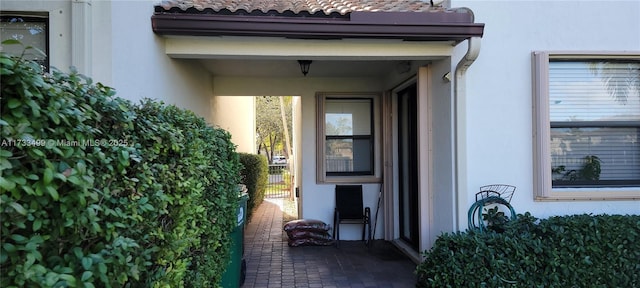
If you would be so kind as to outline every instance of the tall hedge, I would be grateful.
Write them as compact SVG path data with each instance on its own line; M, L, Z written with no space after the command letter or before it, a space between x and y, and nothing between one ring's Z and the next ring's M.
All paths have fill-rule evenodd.
M0 287L208 287L217 285L229 259L229 234L235 226L239 164L238 156L227 132L207 126L204 120L188 111L149 100L136 105L115 96L115 91L75 72L68 74L54 70L44 75L37 64L0 54L1 99L0 196L1 247L0 254Z
M252 154L248 153L239 153L242 166L241 172L242 183L246 185L249 198L247 205L248 214L247 216L249 220L255 209L261 204L265 197L266 188L268 184L269 170L267 158L263 155Z
M433 248L426 252L426 260L417 267L418 283L417 287L640 287L640 215L582 215L560 216L539 220L528 214L520 215L517 220L508 222L503 233L470 231L443 235L438 238Z

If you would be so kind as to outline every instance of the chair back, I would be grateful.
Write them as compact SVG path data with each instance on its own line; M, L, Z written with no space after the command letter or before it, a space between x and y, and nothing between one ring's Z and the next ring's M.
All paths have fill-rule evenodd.
M364 214L363 209L363 196L362 185L336 185L335 192L336 208L340 214L340 219L362 219Z

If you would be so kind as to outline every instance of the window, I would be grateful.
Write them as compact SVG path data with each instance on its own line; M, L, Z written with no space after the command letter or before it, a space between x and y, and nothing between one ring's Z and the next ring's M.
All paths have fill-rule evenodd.
M377 94L329 94L319 93L318 98L318 150L318 182L346 182L357 181L361 182L374 181L376 169L375 155L378 148L376 144L376 118Z
M537 119L535 123L536 150L535 191L538 199L609 199L640 198L640 54L610 55L573 55L536 52L534 56L535 77L534 90L534 102Z
M0 15L0 42L7 40L18 40L23 45L8 44L10 45L1 45L1 51L17 56L23 55L25 59L37 61L47 71L49 66L48 51L48 13L24 12L11 12L3 11ZM23 49L26 47L31 47L34 49Z

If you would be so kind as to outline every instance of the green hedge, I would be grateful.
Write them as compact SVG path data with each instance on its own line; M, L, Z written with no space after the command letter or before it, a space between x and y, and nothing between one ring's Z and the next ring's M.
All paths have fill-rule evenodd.
M268 162L266 157L262 155L243 153L239 153L240 157L240 161L243 167L240 172L242 181L246 186L249 194L249 200L247 204L248 215L247 216L249 220L255 209L261 204L265 197L265 193L268 182L269 173Z
M463 233L447 234L440 236L432 249L426 252L426 260L417 267L418 283L417 287L640 287L640 215L573 215L539 220L528 214L518 216L517 220L508 222L504 233L468 231Z
M54 70L44 76L38 64L0 54L0 65L2 114L0 120L2 135L0 151L0 214L2 247L0 253L0 287L198 287L217 286L226 267L229 257L229 234L235 226L240 164L228 132L207 126L204 120L191 112L149 100L136 105L115 96L115 91L75 72L68 74Z

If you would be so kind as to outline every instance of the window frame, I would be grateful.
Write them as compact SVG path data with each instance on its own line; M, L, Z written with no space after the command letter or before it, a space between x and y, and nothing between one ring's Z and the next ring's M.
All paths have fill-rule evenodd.
M50 17L49 12L20 11L0 11L0 22L7 22L7 19L16 18L20 18L25 19L26 22L44 23L45 27L44 31L45 37L45 46L44 48L45 58L42 64L44 71L50 71Z
M380 164L381 157L380 132L381 127L380 116L380 104L381 94L376 92L318 92L316 95L316 181L318 184L327 183L378 183L381 181ZM372 174L364 174L356 172L352 173L349 172L327 173L326 168L326 143L327 137L325 129L325 103L327 99L345 100L362 99L371 99L372 108L371 113L371 124L372 154L371 156ZM352 135L355 139L358 135Z
M534 51L532 55L533 66L533 137L534 143L533 160L534 164L533 175L534 189L533 193L535 201L606 200L640 200L640 186L622 187L553 187L551 169L551 128L549 98L549 62L555 60L573 60L577 61L584 60L640 60L640 52L578 52L556 51Z

